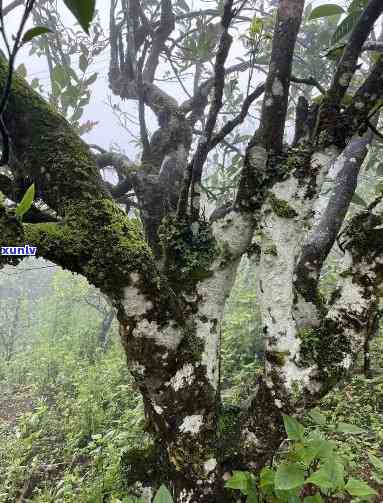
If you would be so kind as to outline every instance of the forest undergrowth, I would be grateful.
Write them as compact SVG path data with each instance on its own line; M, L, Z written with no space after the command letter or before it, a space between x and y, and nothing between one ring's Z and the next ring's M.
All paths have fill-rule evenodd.
M102 317L89 300L96 293L81 279L60 271L53 276L48 295L41 297L33 307L34 317L28 316L28 295L24 301L25 305L16 339L16 351L8 361L3 358L0 362L0 503L26 502L43 503L63 502L72 503L139 503L139 487L129 486L125 475L124 454L138 447L150 446L151 438L146 432L142 401L128 372L115 325L110 330L110 341L106 347L100 346L99 329ZM299 418L307 429L314 428L334 444L348 474L363 480L376 490L377 495L350 497L334 495L327 501L383 501L383 471L371 463L371 459L383 457L383 365L382 336L378 336L372 344L373 377L368 379L357 372L345 386L341 385L324 398L314 414ZM227 307L223 337L222 368L223 398L225 402L239 405L247 394L262 364L262 352L259 329L259 319L251 274L245 267L240 274ZM274 465L278 466L286 457L286 444L274 458ZM344 423L355 426L341 429L337 426ZM292 447L287 447L287 455L291 456Z

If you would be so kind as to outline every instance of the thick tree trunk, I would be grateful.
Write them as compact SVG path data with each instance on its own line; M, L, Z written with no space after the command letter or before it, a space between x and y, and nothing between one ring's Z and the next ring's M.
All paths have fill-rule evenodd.
M343 112L341 103L354 72L361 48L383 8L381 0L371 0L358 22L338 64L333 83L319 110L314 106L295 139L295 148L285 148L283 141L294 49L304 4L303 0L280 0L259 128L249 146L234 207L208 222L194 206L188 208L188 193L199 192L199 185L181 187L185 197L178 200L182 173L186 183L193 172L186 166L194 122L173 98L160 91L151 78L143 84L143 97L137 90L137 83L112 79L112 88L124 98L140 98L156 113L160 127L144 150L142 168L126 179L140 203L142 225L126 215L112 199L112 190L102 181L95 161L88 148L71 129L68 124L16 75L4 119L11 136L13 152L18 162L13 168L14 180L1 178L2 188L8 197L19 200L29 178L35 182L38 195L57 215L57 222L22 224L0 205L0 228L3 246L30 243L38 247L38 254L84 276L107 296L117 311L121 338L131 371L143 397L148 430L154 435L154 447L147 453L130 453L126 456L127 480L157 487L164 481L174 490L177 503L202 503L231 502L232 497L222 489L230 469L259 470L274 454L283 438L282 413L296 413L311 405L350 370L367 339L369 328L375 318L383 275L382 197L350 222L343 232L345 257L340 269L338 290L332 299L322 299L318 285L321 268L340 230L356 186L357 178L370 139L360 131L382 93L383 58L378 59L371 73ZM224 409L220 403L219 374L220 328L225 302L230 292L241 256L250 249L257 250L258 287L265 346L265 368L245 409ZM223 51L217 64L216 87L211 119L218 111L222 92L217 84L225 76ZM326 177L334 180L329 201L322 205ZM0 59L0 84L4 85L7 73L6 63ZM187 207L174 216L177 200ZM112 46L112 71L118 68ZM215 126L209 119L210 137ZM171 11L171 1L162 5ZM230 2L225 2L225 12L229 12ZM163 41L154 50L154 60Z
M179 272L186 266L189 285L182 283L178 274L172 286L180 296L187 316L181 325L174 319L161 324L160 317L152 318L152 305L134 286L127 288L118 313L121 337L132 373L143 395L148 427L162 447L168 462L169 471L163 474L177 495L177 501L212 503L216 501L231 501L229 495L224 496L223 487L224 453L222 435L219 424L220 413L219 374L220 329L225 301L232 287L241 255L250 244L253 226L251 220L232 210L223 220L212 224L212 234L201 226L198 236L188 235L190 250L190 261L186 264L177 263L178 257L171 252L181 244L170 240L167 252L167 262L168 278L173 267ZM141 316L138 321L128 318L132 311Z

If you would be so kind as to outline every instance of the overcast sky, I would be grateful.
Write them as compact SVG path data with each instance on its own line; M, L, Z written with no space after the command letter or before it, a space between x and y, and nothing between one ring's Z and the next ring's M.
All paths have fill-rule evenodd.
M86 108L82 118L83 122L90 120L100 122L90 133L83 136L84 140L90 143L95 143L105 148L109 148L113 143L117 143L131 158L137 150L131 143L132 139L127 132L122 129L106 102L108 95L112 95L108 87L108 76L107 78L109 55L108 47L96 60L94 64L89 68L89 75L97 71L99 76L96 82L92 87L92 95L90 103ZM24 63L27 69L29 82L34 76L39 79L46 89L49 89L49 76L45 57L29 56L30 46L20 51L16 64ZM17 29L23 8L18 8L5 18L8 33L14 33ZM109 0L97 0L96 5L106 34L108 26ZM187 98L177 81L173 83L161 83L161 88L180 100ZM63 5L62 16L64 23L69 26L73 26L75 20L69 11ZM192 9L213 7L216 3L197 0L191 3ZM138 117L137 109L135 104L131 102L124 102L121 106ZM156 123L148 110L148 124L151 129L156 128ZM240 55L240 50L234 48L231 53L231 60L234 61L235 56ZM315 0L311 2L306 2L314 5L325 3L325 0ZM118 97L114 96L112 98L115 103L122 103ZM332 0L332 3L345 3L340 0ZM7 6L12 0L5 0L4 5ZM64 2L60 0L58 5ZM136 131L134 125L132 129Z

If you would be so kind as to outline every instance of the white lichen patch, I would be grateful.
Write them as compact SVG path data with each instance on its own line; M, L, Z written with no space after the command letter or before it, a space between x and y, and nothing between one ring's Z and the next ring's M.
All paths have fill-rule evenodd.
M184 418L183 422L179 428L182 433L190 433L194 435L198 434L200 430L203 423L203 416L201 415L191 415L193 416L188 416Z
M353 360L351 355L346 355L346 356L342 361L341 365L346 369L349 369L351 367Z
M194 503L192 497L193 499L193 493L191 492L189 492L185 489L183 489L180 494L179 499L180 497L180 503Z
M211 458L205 462L204 465L204 470L206 474L208 474L213 471L214 471L217 465L217 462L215 458Z
M196 335L203 340L204 346L202 357L202 363L206 368L206 375L209 381L216 390L218 385L219 369L218 363L219 341L220 326L226 300L231 290L234 281L239 259L233 263L229 263L227 268L215 271L212 276L199 283L197 287L198 295L200 300L198 312L195 321Z
M344 152L340 156L337 147L332 146L328 148L323 152L314 155L322 157L316 160L322 167L320 170L320 177L318 177L318 186L320 187L319 196L314 206L315 215L313 224L316 225L322 216L324 211L327 206L329 198L332 194L337 182L337 178L342 169L343 169L346 162L356 162L356 159L348 159ZM360 138L358 136L354 138ZM352 143L354 137L351 140Z
M123 303L126 313L130 316L141 316L145 314L153 308L153 304L141 293L139 289L134 286L129 286L124 288L124 294Z
M153 407L156 413L160 415L163 413L163 408L155 404L154 403Z
M255 433L253 432L252 432L246 428L243 432L244 443L246 447L252 447L250 446L256 447L259 443L259 441Z
M141 319L137 324L135 328L132 333L134 337L154 339L158 345L164 346L169 349L173 350L177 349L182 337L182 333L180 329L175 325L173 326L169 324L164 328L159 329L158 324L154 321L149 321L146 319Z
M212 230L219 247L224 250L225 254L230 254L235 258L241 255L246 249L249 244L250 244L254 229L254 222L250 217L234 210L230 212L223 218L213 222Z
M308 319L310 327L318 327L320 324L320 318L317 307L314 303L307 301L300 295L298 295L296 301L294 308L294 317L297 329L299 330L307 326Z
M282 402L280 401L282 400L276 399L275 398L274 402L277 408L282 408L283 406Z
M144 375L145 371L145 366L142 365L135 361L134 361L130 363L130 370L142 376Z
M142 489L141 496L142 498L144 503L151 503L152 499L154 495L153 490L151 487L143 487Z
M240 258L251 242L254 226L253 220L235 211L231 211L223 218L214 222L212 230L218 246L222 251L211 267L212 274L197 285L197 291L199 302L199 308L195 318L196 335L205 342L202 358L202 363L206 368L206 374L209 381L215 389L217 389L219 369L218 364L219 338L220 326L226 301L233 285Z
M266 149L260 146L256 145L254 145L249 149L248 153L248 157L250 165L254 168L256 168L262 170L266 167L267 160L268 156Z
M186 364L180 369L175 374L170 381L170 383L175 391L177 391L184 386L192 384L194 380L194 367L190 364Z
M284 94L284 90L283 86L281 82L278 78L275 78L272 85L272 94L275 96L283 96Z
M321 384L318 380L314 379L318 372L318 367L315 365L303 368L297 366L295 362L288 358L287 358L284 364L277 369L280 377L284 382L286 389L292 393L301 392L305 389L313 393L319 392ZM266 367L271 365L267 363ZM274 366L273 368L274 372L276 370Z
M293 208L298 216L293 218L283 217L273 206L274 202L272 197L264 204L262 216L261 256L258 274L260 282L260 306L263 328L266 333L265 343L267 351L280 355L275 362L266 361L266 376L277 371L287 390L293 393L296 388L313 390L318 386L315 378L317 367L303 368L298 366L301 341L298 335L298 326L313 323L318 325L318 317L315 306L303 301L296 303L293 286L296 261L306 234L306 230L302 223L303 219L307 219L311 216L312 203L305 195L305 189L299 186L298 180L294 177L290 178L274 186L272 191L277 199L287 204L289 208ZM274 385L271 381L266 383L273 390ZM279 401L275 401L276 407L280 405Z

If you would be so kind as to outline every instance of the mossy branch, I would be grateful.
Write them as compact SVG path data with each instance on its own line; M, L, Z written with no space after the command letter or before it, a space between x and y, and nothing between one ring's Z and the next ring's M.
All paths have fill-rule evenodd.
M34 182L38 196L46 202L49 206L60 214L64 212L65 206L72 201L89 200L94 198L107 197L103 183L93 156L88 147L71 127L69 123L29 86L25 80L16 74L12 83L11 93L4 116L5 123L11 140L12 153L18 159L16 178L23 179L27 178ZM5 85L7 74L7 61L0 56L0 88Z

